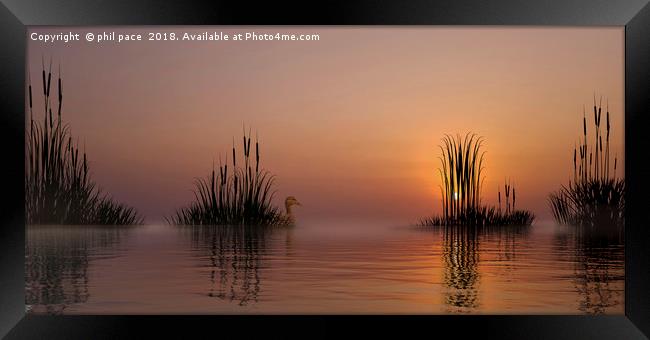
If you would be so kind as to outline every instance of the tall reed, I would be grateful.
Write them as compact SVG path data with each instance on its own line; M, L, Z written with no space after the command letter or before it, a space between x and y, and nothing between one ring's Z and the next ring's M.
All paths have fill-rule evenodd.
M170 217L166 218L169 223L183 225L280 225L289 224L289 221L272 202L275 193L273 189L274 177L270 172L260 168L260 145L257 136L254 145L255 151L252 155L251 134L249 129L248 135L244 129L242 144L243 158L238 162L234 138L232 149L232 166L229 171L227 156L224 163L219 160L218 173L214 168L208 177L196 179L195 200L187 207L179 209Z
M453 219L479 207L480 203L480 193L483 182L482 173L484 169L483 163L485 153L481 149L484 139L473 133L467 133L463 140L459 134L454 138L447 134L442 140L445 146L439 146L442 154L439 158L443 167L438 169L442 183L441 190L443 205L443 217L446 219Z
M593 114L593 136L589 138L586 111L583 107L583 133L573 151L573 181L569 181L568 185L564 185L557 191L550 194L549 201L555 220L562 224L586 225L607 224L622 225L624 219L625 197L625 180L617 177L617 157L612 158L610 148L611 125L608 104L605 108L605 126L602 125L602 96L597 106L595 95L594 97Z
M81 153L77 142L72 139L68 124L62 123L62 104L63 97L61 73L59 68L57 90L56 119L53 114L51 101L52 79L51 62L47 73L43 64L42 77L44 116L40 123L33 114L34 102L32 90L31 77L28 77L29 113L29 123L26 144L25 183L25 201L26 221L30 224L140 224L144 221L133 208L117 203L111 198L102 194L90 177L87 157L85 150Z
M426 226L451 225L484 226L511 225L529 225L534 221L534 216L531 212L522 210L515 210L515 188L507 181L505 185L506 210L502 212L501 205L501 191L498 192L499 208L483 206L481 199L481 191L484 180L483 172L484 168L485 153L482 149L484 138L468 132L463 139L459 134L455 138L447 134L442 140L444 144L439 146L441 153L440 159L441 167L437 169L441 179L442 215L429 217L420 220L419 224Z

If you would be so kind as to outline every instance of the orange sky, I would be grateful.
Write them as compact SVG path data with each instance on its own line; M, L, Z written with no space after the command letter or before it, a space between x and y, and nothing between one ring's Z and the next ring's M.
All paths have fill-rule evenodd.
M242 122L260 132L263 165L277 176L278 199L293 194L304 204L297 216L306 219L341 216L359 218L371 216L410 222L439 209L438 144L445 133L474 131L486 137L487 165L483 201L496 202L496 187L508 176L517 188L518 207L530 209L543 220L551 216L547 204L548 193L568 181L573 171L573 144L581 133L582 106L591 107L594 93L608 98L613 128L613 149L619 156L619 175L623 170L624 28L422 27L280 27L276 28L240 27L90 28L30 28L37 33L80 32L129 31L144 34L149 31L187 32L220 31L231 34L250 31L269 32L319 33L320 41L280 42L197 42L67 43L46 43L28 40L28 59L33 83L38 85L42 57L52 57L55 70L60 62L63 72L64 101L63 116L70 124L73 134L85 143L93 175L99 185L118 199L134 206L151 222L156 222L192 200L193 178L209 173L214 159L229 152L233 137L241 138Z

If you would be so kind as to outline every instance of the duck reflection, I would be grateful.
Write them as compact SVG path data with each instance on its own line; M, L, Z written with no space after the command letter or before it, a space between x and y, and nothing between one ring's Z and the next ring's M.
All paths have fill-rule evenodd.
M96 253L102 249L115 248L124 234L130 228L109 226L28 226L25 253L25 301L28 311L36 313L61 314L69 305L87 302L89 295L89 285L88 268Z
M557 245L561 247L567 245L574 250L573 258L574 266L574 285L580 297L579 304L579 310L587 314L603 314L622 305L624 297L624 236L622 227L613 225L601 225L597 226L582 226L576 227L570 226L556 237Z
M211 284L207 296L238 303L242 306L257 303L261 287L260 270L266 265L263 258L267 251L272 233L287 229L285 228L262 226L185 226L183 231L190 235L193 248L197 253L202 262L202 266L208 267Z

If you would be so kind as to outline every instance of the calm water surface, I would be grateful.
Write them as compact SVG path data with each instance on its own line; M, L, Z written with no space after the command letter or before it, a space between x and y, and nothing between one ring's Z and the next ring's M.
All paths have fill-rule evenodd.
M595 235L576 228L539 223L531 227L502 227L469 231L457 228L420 228L372 223L321 223L287 228L223 227L180 227L157 225L131 227L31 226L27 227L26 264L26 305L31 313L100 314L317 313L395 313L440 314L453 313L528 314L547 313L576 314L624 314L624 256L622 236L617 233Z

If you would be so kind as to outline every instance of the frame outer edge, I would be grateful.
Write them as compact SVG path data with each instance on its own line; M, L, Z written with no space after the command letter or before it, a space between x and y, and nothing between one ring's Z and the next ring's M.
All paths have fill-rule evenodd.
M650 254L647 243L650 239L650 216L647 212L648 196L650 189L650 162L648 162L650 143L647 130L650 126L650 95L648 91L650 84L650 3L646 5L625 27L625 169L626 183L634 183L634 185L626 185L625 264L626 279L625 284L625 314L646 336L650 336L650 296L648 292L650 285Z
M3 131L0 135L3 155L2 172L6 177L0 188L3 203L0 212L0 239L2 243L0 250L0 337L4 336L25 315L24 280L24 258L25 236L24 209L24 113L25 79L26 27L4 5L0 3L0 48L4 51L0 56L0 95L0 101L4 110L0 115L0 126ZM22 101L15 100L22 97Z

